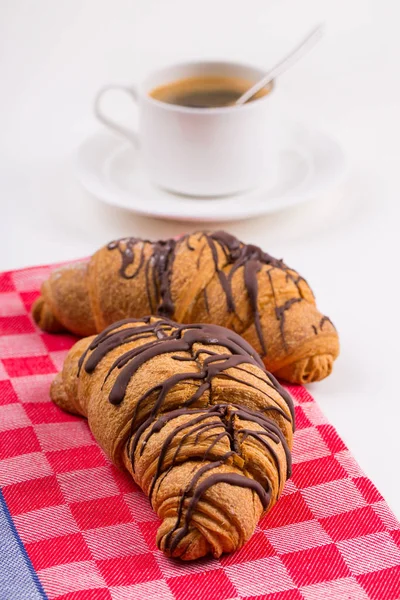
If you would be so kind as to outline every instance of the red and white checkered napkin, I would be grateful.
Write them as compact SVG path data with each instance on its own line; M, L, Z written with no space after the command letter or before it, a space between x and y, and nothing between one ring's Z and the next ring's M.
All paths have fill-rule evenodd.
M295 398L297 418L293 475L276 507L262 520L253 536L243 549L219 560L209 559L187 564L167 559L155 547L155 535L159 523L146 498L130 479L110 464L92 437L85 420L63 412L49 400L49 385L74 340L71 336L48 335L35 329L29 310L42 281L49 273L49 266L2 274L0 281L0 483L14 523L48 597L66 600L136 599L217 600L245 598L272 600L396 600L400 598L400 525L375 487L364 475L337 434L304 388L292 386L290 390Z

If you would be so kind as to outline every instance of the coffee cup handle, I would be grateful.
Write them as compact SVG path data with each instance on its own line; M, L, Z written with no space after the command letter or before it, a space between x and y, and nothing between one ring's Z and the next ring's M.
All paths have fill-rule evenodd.
M105 113L102 108L102 102L105 95L110 91L121 91L128 95L136 104L138 99L136 90L133 87L116 84L111 84L105 86L98 91L94 101L94 113L98 120L113 131L127 138L137 146L139 145L139 139L136 132L115 121L107 115Z

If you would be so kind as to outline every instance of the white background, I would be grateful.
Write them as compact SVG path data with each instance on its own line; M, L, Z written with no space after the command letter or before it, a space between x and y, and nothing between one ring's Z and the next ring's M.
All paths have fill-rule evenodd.
M279 81L282 114L330 131L340 140L348 156L349 172L346 181L338 189L288 213L223 226L246 241L256 243L300 271L312 284L322 311L332 317L341 335L342 353L330 378L309 388L365 470L400 517L399 461L400 457L400 396L398 388L400 332L399 321L400 81L399 0L151 0L0 0L0 202L0 269L8 269L88 255L107 240L126 234L154 237L174 235L194 226L139 217L100 205L80 189L73 175L72 152L86 134L98 128L91 115L91 101L98 87L109 81L133 82L154 66L179 59L202 58L235 58L267 67L321 19L328 24L326 37L316 50ZM121 100L121 115L130 111Z

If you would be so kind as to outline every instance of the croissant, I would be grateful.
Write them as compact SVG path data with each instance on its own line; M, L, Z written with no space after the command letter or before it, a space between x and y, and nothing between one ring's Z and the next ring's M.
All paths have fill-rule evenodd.
M252 347L234 332L218 326L205 324L179 325L166 318L148 317L141 320L127 319L111 326L98 335L79 340L67 355L62 372L57 375L50 388L53 401L65 410L85 416L96 439L113 463L129 472L146 494L162 522L157 535L157 545L166 555L191 560L210 554L216 557L241 547L252 534L261 515L273 506L280 494L291 469L291 450L294 421L291 397L265 368Z
M317 310L313 293L305 280L295 271L255 246L243 244L230 234L219 230L213 233L201 232L165 241L151 242L129 237L114 241L99 250L88 261L64 267L55 271L42 286L41 295L33 305L33 316L40 327L51 332L68 330L80 336L97 333L117 320L154 314L171 318L180 323L200 322L217 324L233 330L243 336L262 357L266 368L277 376L295 383L305 383L322 379L331 373L333 362L340 352L337 333L331 321Z

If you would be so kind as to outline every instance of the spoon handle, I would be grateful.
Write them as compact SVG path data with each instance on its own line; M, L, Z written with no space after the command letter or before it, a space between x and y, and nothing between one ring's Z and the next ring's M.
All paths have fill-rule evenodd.
M324 26L321 24L315 28L287 55L278 63L259 81L243 94L238 99L235 103L237 105L241 105L245 103L275 78L280 75L290 67L309 51L322 37L324 30Z

